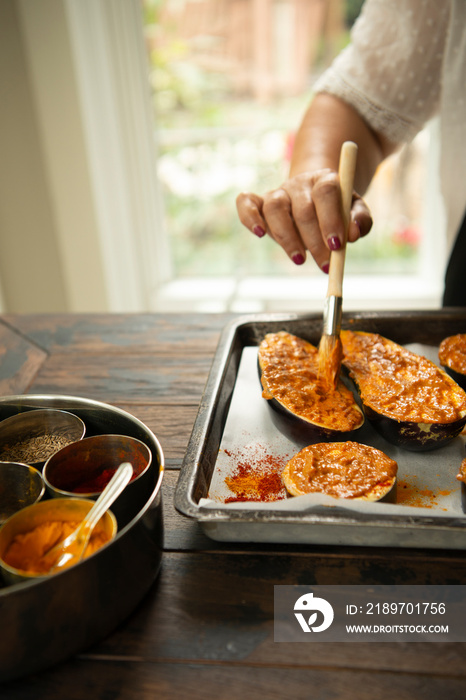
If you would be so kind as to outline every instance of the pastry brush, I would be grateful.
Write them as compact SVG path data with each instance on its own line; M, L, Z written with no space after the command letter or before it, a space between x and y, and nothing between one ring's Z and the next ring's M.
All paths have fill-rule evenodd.
M318 369L319 375L328 386L336 386L341 366L342 348L340 336L342 312L342 296L343 278L346 250L347 233L350 220L350 215L352 202L353 186L358 148L354 142L349 141L343 143L340 154L339 169L339 175L342 203L342 209L344 224L344 239L339 249L331 252L330 261L327 293L324 306L323 323L323 332L318 349Z

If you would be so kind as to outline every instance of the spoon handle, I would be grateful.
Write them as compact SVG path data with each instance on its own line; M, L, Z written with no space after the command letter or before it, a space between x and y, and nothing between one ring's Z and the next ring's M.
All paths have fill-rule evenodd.
M131 479L133 473L133 469L130 463L127 462L120 465L111 479L83 520L77 529L64 540L53 547L46 555L58 557L58 561L52 566L49 573L53 573L69 564L70 560L80 561L88 544L93 529L100 519L113 503L120 494Z
M102 492L98 499L88 513L83 522L83 526L87 529L93 529L102 516L113 503L123 490L131 479L133 472L133 467L128 461L120 465L110 481Z

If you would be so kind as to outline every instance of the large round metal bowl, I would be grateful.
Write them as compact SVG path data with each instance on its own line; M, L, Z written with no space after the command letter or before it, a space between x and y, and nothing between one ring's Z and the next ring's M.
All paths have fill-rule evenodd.
M101 640L120 624L133 610L154 582L160 570L163 542L162 505L161 487L164 470L164 459L161 446L154 434L139 420L125 411L101 402L76 397L56 395L19 395L0 398L0 420L20 412L47 407L60 408L74 413L85 422L87 436L112 433L134 437L145 443L152 452L151 474L144 503L138 498L128 512L126 521L119 523L119 530L114 540L100 552L52 577L37 579L0 588L0 616L3 632L0 641L0 683L45 669Z

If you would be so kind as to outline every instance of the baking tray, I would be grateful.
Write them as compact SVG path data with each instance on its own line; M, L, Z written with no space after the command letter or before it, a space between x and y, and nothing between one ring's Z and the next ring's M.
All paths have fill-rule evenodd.
M466 518L463 505L463 486L455 479L464 451L464 436L459 436L447 446L427 453L417 453L417 492L420 497L424 494L423 475L437 470L440 480L439 493L442 489L442 478L449 482L443 485L449 496L445 499L397 504L373 503L337 500L317 494L300 497L299 509L290 499L273 503L222 503L209 500L209 491L223 447L222 441L231 406L234 402L243 354L254 352L266 333L285 330L318 345L322 332L322 315L261 314L241 317L225 326L219 341L182 466L175 493L175 507L182 514L196 520L207 536L218 541L317 544L466 549ZM342 328L379 333L403 345L425 346L433 359L436 355L439 343L446 336L466 331L466 308L434 311L343 313ZM376 446L390 454L395 449L372 431ZM264 442L265 434L256 434L257 442ZM261 395L259 381L256 376L251 382L257 382L257 394ZM404 474L399 470L399 490ZM296 443L294 452L303 446Z
M2 634L0 640L0 682L14 679L45 669L83 650L105 637L130 614L157 578L161 565L163 545L162 502L161 488L164 471L164 459L161 445L151 430L135 417L123 410L101 402L78 397L54 395L19 395L0 398L0 420L23 411L47 407L63 409L78 415L86 424L86 436L110 433L127 435L143 441L151 450L152 462L139 490L133 490L126 508L121 510L118 523L119 529L114 540L80 563L55 575L0 588L0 618L2 622Z

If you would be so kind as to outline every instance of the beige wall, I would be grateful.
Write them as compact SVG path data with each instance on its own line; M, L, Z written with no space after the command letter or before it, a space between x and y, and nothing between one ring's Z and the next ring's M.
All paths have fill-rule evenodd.
M108 305L102 271L103 267L93 200L65 14L62 0L1 0L0 5L0 284L3 310L11 312L86 311L107 310Z

